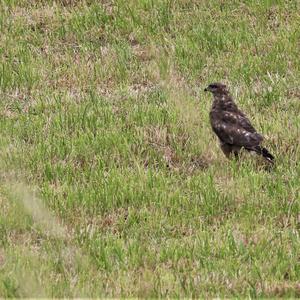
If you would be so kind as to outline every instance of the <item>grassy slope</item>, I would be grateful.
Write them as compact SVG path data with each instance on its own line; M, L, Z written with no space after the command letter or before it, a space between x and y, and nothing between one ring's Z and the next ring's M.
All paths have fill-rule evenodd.
M11 0L1 2L0 25L1 150L0 221L0 296L226 296L300 296L300 267L299 206L300 166L299 130L300 118L299 3L295 1L214 1L149 1L105 1L73 4L71 0L61 4ZM277 156L277 168L267 173L248 157L239 165L224 159L209 128L208 115L211 98L202 92L204 86L215 79L227 82L242 108L248 113L256 127L266 136L266 145Z

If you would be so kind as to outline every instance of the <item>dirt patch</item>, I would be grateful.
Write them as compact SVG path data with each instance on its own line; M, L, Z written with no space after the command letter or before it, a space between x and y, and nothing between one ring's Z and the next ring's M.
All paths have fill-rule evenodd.
M277 282L279 283L274 283L266 284L264 290L264 294L269 297L283 297L286 295L292 295L295 297L300 297L300 283L292 284L294 283L281 282Z

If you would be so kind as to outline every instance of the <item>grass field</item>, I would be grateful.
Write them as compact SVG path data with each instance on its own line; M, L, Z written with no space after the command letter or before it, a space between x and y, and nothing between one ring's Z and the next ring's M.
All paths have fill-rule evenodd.
M0 297L105 297L300 297L300 206L299 201L300 179L300 1L267 0L227 1L213 0L67 1L56 2L48 1L2 0L0 4L0 114L1 153L0 168ZM239 105L248 115L259 132L265 136L265 145L276 157L276 168L267 172L259 159L246 155L239 163L225 159L210 128L208 116L212 98L202 90L213 80L227 83Z

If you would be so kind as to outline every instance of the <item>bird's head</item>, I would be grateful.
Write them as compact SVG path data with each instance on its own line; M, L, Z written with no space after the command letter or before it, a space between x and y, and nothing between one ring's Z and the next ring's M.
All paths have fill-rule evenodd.
M213 94L226 94L228 93L227 86L225 84L219 83L212 83L210 84L209 84L207 88L204 89L205 92L208 91L212 93Z

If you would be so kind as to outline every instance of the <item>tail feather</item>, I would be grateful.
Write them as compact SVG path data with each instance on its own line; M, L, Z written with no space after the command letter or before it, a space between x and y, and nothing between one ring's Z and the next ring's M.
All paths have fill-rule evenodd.
M258 147L255 147L254 151L260 155L261 155L268 161L272 163L274 163L275 157L265 148L260 146L256 146Z

